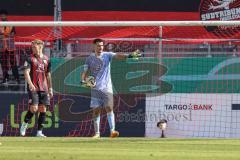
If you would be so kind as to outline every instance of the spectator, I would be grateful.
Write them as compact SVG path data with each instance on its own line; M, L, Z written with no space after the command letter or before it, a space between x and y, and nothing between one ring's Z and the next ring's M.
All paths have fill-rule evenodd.
M16 60L16 56L14 50L15 50L14 39L15 33L16 35L15 27L9 26L5 26L0 29L0 48L1 64L3 75L3 79L2 84L7 84L9 79L9 73L8 75L9 65L9 60L12 71L13 75L17 83L19 84L20 82L17 64ZM6 10L1 10L0 12L0 16L2 21L7 21L7 17L8 13Z

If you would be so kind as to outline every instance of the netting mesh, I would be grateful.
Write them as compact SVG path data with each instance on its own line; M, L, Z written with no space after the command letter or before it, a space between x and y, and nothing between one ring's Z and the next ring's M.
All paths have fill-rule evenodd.
M54 28L50 27L44 28L38 28L39 31L32 34L15 37L15 47L16 61L19 67L19 71L23 87L18 89L26 93L21 67L25 58L31 54L31 50L30 41L36 38L46 41L45 52L51 58L52 68L53 87L55 94L50 111L55 115L55 107L59 109L59 127L55 130L61 130L61 134L65 136L91 136L93 133L93 128L91 112L89 107L90 99L89 90L83 89L80 85L80 77L86 57L93 52L92 41L95 38L101 38L105 40L105 50L120 53L130 53L137 49L139 49L143 55L139 60L113 60L111 66L111 72L113 84L115 105L114 110L116 114L116 118L117 126L132 126L121 130L133 136L139 136L137 132L148 137L160 137L161 130L157 127L157 123L162 119L166 119L168 126L166 133L168 137L240 137L239 93L240 89L239 62L239 33L232 34L232 30L226 30L226 33L212 32L203 27L175 27L64 27L58 28L56 33ZM9 114L4 117L4 135L18 135L18 129L11 127ZM15 106L15 122L20 123L20 113L28 109L27 98ZM109 132L106 114L102 113L101 132L106 135ZM61 39L60 48L56 48L56 41ZM140 129L134 129L133 125L137 125L141 124ZM71 112L64 114L62 114L70 108ZM2 85L1 91L7 90ZM6 91L14 91L16 88L9 89ZM32 129L27 132L30 134L34 131ZM65 101L69 99L73 101ZM53 119L54 124L56 119Z

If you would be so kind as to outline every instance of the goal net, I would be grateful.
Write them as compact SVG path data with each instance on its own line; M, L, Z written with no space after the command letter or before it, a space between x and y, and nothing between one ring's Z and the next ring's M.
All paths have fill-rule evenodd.
M116 120L116 127L120 132L122 136L134 136L161 137L162 130L156 125L162 120L167 120L167 127L164 134L168 137L240 137L240 77L239 38L238 27L231 26L219 27L214 25L208 26L188 24L184 26L173 25L151 26L146 22L146 26L126 26L102 26L97 23L93 26L81 26L35 27L27 26L31 29L27 34L25 27L16 27L17 32L15 39L15 50L20 76L22 72L21 67L25 57L31 54L31 41L35 38L45 40L45 53L51 58L54 95L50 106L51 121L57 123L55 130L59 130L60 136L89 136L93 135L92 112L89 106L91 97L90 90L80 87L80 77L86 57L93 52L92 42L96 37L105 40L105 51L130 54L138 48L143 55L140 59L113 60L111 64L111 72L114 94L114 109ZM14 123L20 124L21 119L21 112L28 110L27 97L15 107ZM4 118L5 135L16 135L18 129L11 126L11 116L9 115ZM109 129L106 114L104 110L101 117L101 131L102 135L108 135ZM26 88L22 82L23 87L19 88L18 92L27 93ZM0 92L6 91L3 85ZM48 125L50 131L53 126ZM48 132L53 135L54 130ZM34 130L29 130L29 135Z

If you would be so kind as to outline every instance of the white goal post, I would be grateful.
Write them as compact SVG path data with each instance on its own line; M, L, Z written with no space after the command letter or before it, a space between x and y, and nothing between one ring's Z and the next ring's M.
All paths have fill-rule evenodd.
M54 26L60 26L58 27L65 26L120 26L118 27L125 26L222 26L236 26L240 25L240 21L6 21L0 21L0 26L37 26L41 27Z

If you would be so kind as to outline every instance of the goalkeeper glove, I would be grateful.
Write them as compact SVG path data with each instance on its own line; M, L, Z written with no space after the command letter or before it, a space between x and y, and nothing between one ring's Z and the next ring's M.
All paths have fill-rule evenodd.
M81 84L82 87L93 88L96 86L96 82L94 77L93 76L89 76L85 79L87 80L83 80L82 79Z
M87 84L88 83L84 80L83 79L80 83L81 86L84 87L88 87Z
M136 49L138 50L136 50L129 55L128 58L132 58L138 60L139 57L142 57L142 53L141 55L140 50Z

